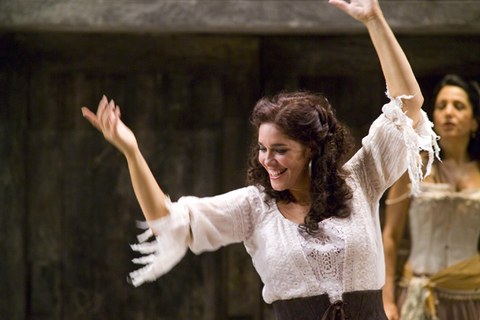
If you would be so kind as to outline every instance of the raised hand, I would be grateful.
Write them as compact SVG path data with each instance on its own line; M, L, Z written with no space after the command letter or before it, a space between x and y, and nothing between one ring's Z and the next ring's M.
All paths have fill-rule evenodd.
M365 23L373 18L383 15L379 5L377 0L352 0L348 2L344 0L329 0L329 4L330 3L338 7L357 20Z
M105 139L111 143L125 155L138 147L136 139L133 133L120 119L121 115L119 106L116 106L112 99L109 104L107 99L104 95L98 105L97 113L95 114L85 107L81 109L84 117L96 128L103 133Z

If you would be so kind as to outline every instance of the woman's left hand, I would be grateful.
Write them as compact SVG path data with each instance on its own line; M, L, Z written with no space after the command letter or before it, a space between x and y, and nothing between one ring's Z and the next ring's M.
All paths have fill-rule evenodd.
M379 5L377 0L352 0L348 2L344 0L329 0L329 4L330 3L336 6L344 11L355 19L364 23L368 22L370 20L382 15L382 12Z

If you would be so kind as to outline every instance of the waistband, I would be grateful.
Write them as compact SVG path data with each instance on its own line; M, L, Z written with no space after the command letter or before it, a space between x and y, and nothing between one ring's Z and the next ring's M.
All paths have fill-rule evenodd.
M382 290L367 290L363 291L345 292L342 296L342 300L338 300L331 304L327 294L308 297L296 298L288 300L279 300L272 303L273 308L276 316L276 320L357 320L364 320L368 319L383 320L387 320L383 307L382 294Z

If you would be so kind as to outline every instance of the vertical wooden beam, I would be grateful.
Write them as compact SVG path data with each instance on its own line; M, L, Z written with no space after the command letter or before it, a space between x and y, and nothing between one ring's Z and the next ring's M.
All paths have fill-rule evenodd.
M64 191L63 186L64 163L63 146L63 138L57 129L62 127L62 115L63 110L57 103L61 79L40 66L35 66L39 70L32 75L29 93L30 101L29 108L29 125L26 158L28 181L28 215L27 219L28 229L28 257L30 277L29 289L30 293L29 318L34 319L59 319L62 315L62 248Z
M27 303L27 290L28 276L26 256L26 220L28 207L26 199L28 190L27 186L25 145L27 137L26 125L27 119L28 85L27 68L18 66L14 68L5 61L0 61L0 68L0 254L2 258L0 262L0 318L19 320L26 318ZM7 55L13 53L7 51L2 54Z

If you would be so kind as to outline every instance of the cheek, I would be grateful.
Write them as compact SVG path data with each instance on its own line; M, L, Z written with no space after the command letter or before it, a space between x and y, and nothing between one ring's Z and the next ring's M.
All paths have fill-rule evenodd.
M437 124L440 117L440 115L438 111L434 111L433 116L433 121L434 125Z
M264 161L265 157L260 151L258 154L258 160L260 164L264 165Z
M462 129L469 130L471 129L473 123L471 115L466 113L459 114L458 117L459 124L460 124Z
M438 134L439 132L437 131L441 130L441 123L446 119L442 119L442 117L440 113L438 112L434 112L432 121L434 125L434 129Z
M470 111L465 117L465 122L466 122L473 127L473 125L474 127L476 122L473 115Z

